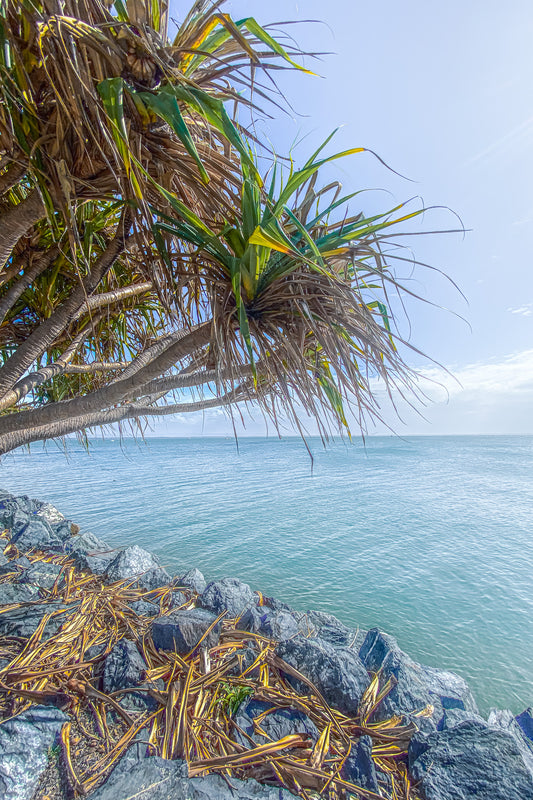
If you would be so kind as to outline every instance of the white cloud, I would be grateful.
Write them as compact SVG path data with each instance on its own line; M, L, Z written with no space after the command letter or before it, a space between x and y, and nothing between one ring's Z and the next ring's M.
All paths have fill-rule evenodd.
M528 317L533 315L533 303L529 303L522 306L515 308L510 307L506 310L513 314Z

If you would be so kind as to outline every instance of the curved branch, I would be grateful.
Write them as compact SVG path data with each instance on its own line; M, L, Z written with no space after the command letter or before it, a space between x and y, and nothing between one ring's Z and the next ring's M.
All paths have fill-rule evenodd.
M19 447L33 442L65 436L88 428L101 426L136 418L163 416L181 413L191 413L242 401L255 399L253 394L245 395L240 387L222 396L189 403L183 403L166 406L141 406L133 404L59 421L54 422L28 430L23 430L0 436L0 455L3 455Z
M11 162L5 171L0 176L0 196L4 194L14 186L23 178L27 171L27 166L15 162Z
M57 421L100 411L123 400L124 396L164 373L168 369L187 355L209 342L211 333L211 321L197 326L188 332L183 332L181 339L172 343L165 352L130 378L118 380L96 391L80 397L58 403L54 403L35 410L28 410L0 417L0 436L26 428L33 428Z
M131 285L112 291L100 294L90 297L76 313L73 319L74 322L85 313L94 309L114 303L133 296L147 292L153 288L153 284L150 280L145 282Z

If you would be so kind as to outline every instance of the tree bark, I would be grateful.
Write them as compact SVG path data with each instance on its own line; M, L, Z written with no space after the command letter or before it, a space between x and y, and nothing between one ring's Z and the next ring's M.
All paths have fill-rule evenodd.
M130 297L145 293L153 288L153 283L150 281L134 284L120 288L116 290L91 296L75 314L74 320L78 319L84 314L91 310L107 305L118 302Z
M24 411L0 417L0 437L11 432L38 427L74 417L78 417L98 412L122 401L128 393L134 393L140 387L163 374L171 366L195 350L209 342L211 333L211 321L200 325L188 332L178 341L171 344L166 351L131 377L114 382L96 391L83 396L59 403L54 403L37 409Z
M45 216L45 208L38 190L34 189L21 203L5 212L0 218L0 271L2 270L12 254L13 249L21 237L40 219Z
M12 388L14 384L32 364L54 341L72 319L76 312L86 300L87 296L92 294L100 281L113 265L124 248L130 225L130 214L127 210L119 223L114 237L89 274L79 286L73 290L69 297L21 344L0 370L0 399Z
M27 430L22 430L0 436L0 455L4 455L21 446L27 445L33 442L60 437L89 428L110 424L136 418L162 416L180 413L190 413L221 406L247 399L239 395L239 391L235 390L222 396L191 403L176 404L156 407L129 405L59 421L53 422Z

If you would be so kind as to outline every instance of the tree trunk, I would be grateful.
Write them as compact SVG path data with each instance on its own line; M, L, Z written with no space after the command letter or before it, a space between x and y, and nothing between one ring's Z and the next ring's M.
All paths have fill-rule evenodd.
M12 255L13 249L21 237L40 219L45 216L45 208L38 190L34 189L21 203L5 212L0 218L0 272Z

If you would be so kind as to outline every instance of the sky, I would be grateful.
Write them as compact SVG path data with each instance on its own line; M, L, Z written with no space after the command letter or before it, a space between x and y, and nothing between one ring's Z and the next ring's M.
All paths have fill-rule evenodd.
M330 170L329 175L342 182L347 193L361 188L387 190L365 193L363 205L352 210L383 210L414 196L427 207L442 207L427 212L418 228L426 231L465 227L466 233L414 237L410 243L417 258L446 273L461 291L436 271L419 267L410 285L429 302L409 303L410 330L405 323L401 332L434 361L430 362L413 353L408 361L435 383L425 384L430 400L420 415L404 407L401 421L385 408L386 421L400 434L533 434L533 275L531 254L533 235L533 6L525 0L510 0L505 4L491 0L450 0L443 4L414 0L367 3L345 0L269 0L229 0L222 8L236 19L253 15L261 25L290 19L301 22L288 28L303 50L329 53L318 60L306 59L306 64L318 77L290 71L276 76L290 106L285 113L273 109L273 119L259 120L256 128L281 154L294 146L293 155L298 165L336 128L341 126L327 153L361 145L372 150L405 179L394 174L368 153L351 156ZM158 421L153 430L158 435L231 435L231 425L222 411ZM266 426L258 413L240 434L263 435ZM174 1L170 6L176 19L187 4ZM369 432L387 432L379 426Z

